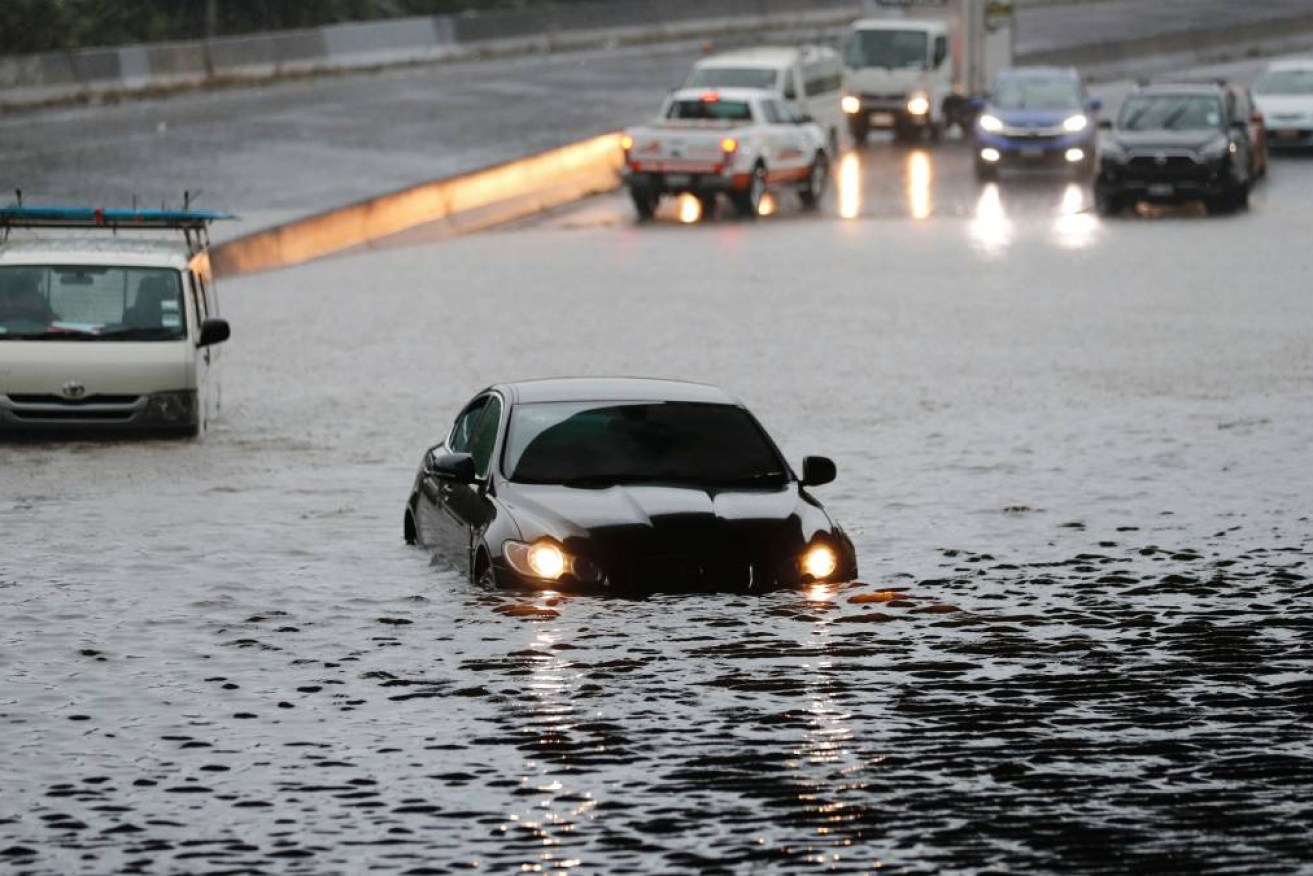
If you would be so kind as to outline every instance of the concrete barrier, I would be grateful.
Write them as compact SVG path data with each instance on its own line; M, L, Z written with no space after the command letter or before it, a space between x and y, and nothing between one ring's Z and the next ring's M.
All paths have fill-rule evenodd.
M618 134L607 134L507 163L445 179L437 180L342 207L238 238L215 247L210 255L216 275L230 276L285 267L355 247L359 247L433 222L447 222L452 231L465 231L513 219L618 187L622 156Z

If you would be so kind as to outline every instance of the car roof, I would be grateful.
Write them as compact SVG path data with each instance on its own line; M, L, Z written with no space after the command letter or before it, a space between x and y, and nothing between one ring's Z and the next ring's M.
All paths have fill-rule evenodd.
M665 401L715 403L742 406L739 401L720 387L708 384L668 379L621 377L574 377L535 379L498 384L490 388L504 394L513 403L592 401Z
M730 50L705 57L695 63L696 68L734 67L746 64L754 64L762 66L787 66L796 61L804 62L828 57L837 59L837 52L824 46L760 46Z
M46 232L32 235L13 232L0 246L0 265L71 264L122 267L164 267L182 270L188 266L191 257L183 240L163 239L156 237L136 237L131 233L88 235L84 233L63 234Z

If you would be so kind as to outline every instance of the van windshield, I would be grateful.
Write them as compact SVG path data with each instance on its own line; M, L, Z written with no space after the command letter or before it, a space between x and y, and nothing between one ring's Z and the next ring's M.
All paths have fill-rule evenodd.
M850 35L845 54L846 65L851 68L904 68L927 69L928 34L918 30L857 30Z
M0 341L24 339L55 340L98 340L169 341L185 338L186 332L180 273L173 269L74 265L0 266Z
M770 68L733 68L709 67L696 69L689 80L688 87L747 88L770 90L777 90L778 71Z

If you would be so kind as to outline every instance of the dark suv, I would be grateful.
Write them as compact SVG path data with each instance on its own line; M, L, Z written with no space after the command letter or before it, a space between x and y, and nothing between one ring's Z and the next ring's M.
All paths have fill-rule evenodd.
M1251 139L1249 111L1237 91L1224 83L1177 83L1142 85L1125 100L1115 125L1100 123L1106 130L1100 150L1100 169L1095 182L1096 205L1101 214L1110 215L1139 200L1162 202L1202 199L1211 213L1246 208L1253 177L1255 143Z

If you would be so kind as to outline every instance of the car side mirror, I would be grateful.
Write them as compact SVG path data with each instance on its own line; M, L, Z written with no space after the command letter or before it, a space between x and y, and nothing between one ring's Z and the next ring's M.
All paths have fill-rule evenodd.
M229 323L225 319L215 318L206 318L201 324L199 337L197 341L197 347L205 347L223 342L229 339L231 334Z
M440 454L430 453L426 461L426 473L438 479L464 484L473 484L477 479L477 471L473 457L468 453L448 453Z
M803 468L801 481L804 486L817 486L829 483L835 480L837 473L835 464L830 458L819 456L808 456L803 459Z
M1107 119L1100 119L1097 124L1097 128L1104 130L1110 130L1113 128L1113 124L1111 120Z
M1097 112L1103 108L1103 99L1096 97L1092 97L1088 99L1087 104L1088 111L1093 112Z

